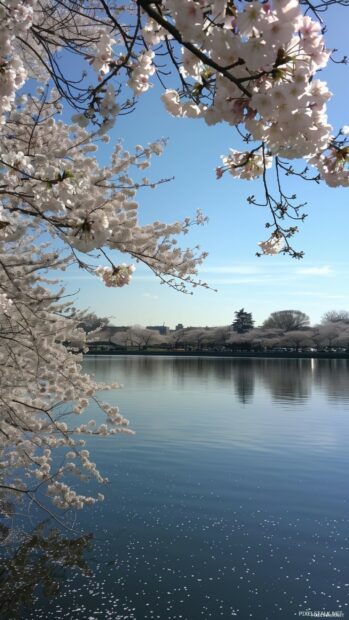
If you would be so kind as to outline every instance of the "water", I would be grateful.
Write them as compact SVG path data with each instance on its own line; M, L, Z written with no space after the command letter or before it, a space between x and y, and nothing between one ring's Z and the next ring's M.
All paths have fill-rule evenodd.
M85 359L85 369L102 381L120 380L125 389L106 394L104 398L119 405L123 414L130 419L136 436L93 440L94 459L110 481L105 502L78 514L77 526L94 537L67 542L67 533L36 534L29 552L20 555L21 562L6 568L12 592L16 592L16 579L20 573L27 600L31 592L32 602L24 609L13 606L8 618L38 619L43 618L96 619L207 619L232 618L260 620L300 618L305 611L328 612L328 617L349 617L348 527L349 523L349 366L346 360L290 360L104 356Z

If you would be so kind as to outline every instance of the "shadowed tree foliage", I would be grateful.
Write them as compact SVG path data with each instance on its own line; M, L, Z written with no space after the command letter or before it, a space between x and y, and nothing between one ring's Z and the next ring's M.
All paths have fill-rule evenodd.
M93 313L86 315L86 317L82 322L78 324L78 327L80 327L87 333L100 329L107 325L109 321L107 318L102 318L96 317L98 316Z
M23 620L25 616L25 609L32 604L39 590L47 597L54 596L59 591L59 583L62 578L62 572L67 569L79 570L84 575L90 574L89 566L84 558L84 554L90 546L92 533L75 538L64 538L57 528L47 530L46 521L37 526L30 534L20 535L4 525L0 525L0 543L2 547L2 558L0 562L0 617L5 620Z
M310 326L310 321L309 316L302 312L298 310L283 310L281 311L277 311L270 314L269 318L264 321L263 326L265 328L276 328L281 329L284 331L290 331L297 330Z
M341 322L345 323L349 323L349 311L343 310L330 310L324 314L320 322L324 324L329 323L339 323Z
M245 312L244 308L239 309L241 310L235 312L235 318L232 324L233 330L238 333L241 334L245 333L250 330L253 329L254 321L252 318L252 313Z

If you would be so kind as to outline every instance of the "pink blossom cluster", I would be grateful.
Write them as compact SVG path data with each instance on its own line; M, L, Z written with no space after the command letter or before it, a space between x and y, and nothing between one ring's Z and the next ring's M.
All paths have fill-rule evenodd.
M12 304L12 300L8 298L7 294L5 293L0 293L0 313L5 313L10 310Z
M349 176L348 172L349 168L349 149L347 145L338 146L334 145L327 149L324 153L318 154L310 158L309 162L315 166L319 171L322 177L330 187L336 187L340 185L345 187L349 187Z
M105 29L101 29L100 33L97 33L97 38L94 44L95 54L90 57L89 61L92 67L103 76L110 71L110 65L112 61L114 56L113 51L113 47L116 43L116 41L109 32Z
M27 202L23 202L23 196L30 197L30 204L34 202L37 216L30 224L39 231L45 221L51 231L71 247L80 252L86 252L103 247L131 254L134 258L147 264L159 274L170 274L181 279L187 274L194 274L205 256L193 250L177 248L175 236L187 232L193 223L192 219L166 224L158 221L142 226L138 222L139 204L135 199L140 184L150 185L148 180L138 182L130 176L132 167L136 173L149 167L151 158L161 155L165 145L165 141L155 141L145 146L137 145L134 153L124 150L120 144L116 144L109 166L100 166L95 155L97 148L96 140L101 139L103 143L107 136L100 136L100 130L92 134L77 123L67 124L51 116L56 95L53 91L42 107L41 122L35 125L29 150L21 150L28 139L28 126L33 125L33 117L40 103L38 98L22 96L19 102L21 106L9 114L7 120L8 131L4 130L2 138L3 149L1 157L4 166L0 174L1 183L11 191L11 208L30 212ZM118 273L106 275L103 279L110 286L119 286L128 283L130 274L123 266ZM203 222L202 217L195 220L198 225Z
M81 351L86 347L86 334L77 326L80 316L78 312L74 320L65 315L70 303L57 303L58 291L44 287L42 273L50 266L65 268L68 259L59 259L57 253L50 253L31 243L21 222L15 218L6 229L0 229L0 252L1 256L0 285L2 292L0 296L0 389L2 398L0 446L2 474L0 482L35 500L35 489L47 485L47 491L55 506L62 508L81 508L103 498L100 493L95 497L78 493L71 482L66 484L63 479L68 475L80 480L93 478L101 484L106 482L86 449L84 435L107 436L120 432L130 433L127 422L114 407L102 402L97 405L106 418L99 425L89 418L87 411L91 397L97 404L96 393L100 390L118 386L102 385L81 371ZM55 461L53 452L58 448L65 457ZM77 415L80 419L78 423L74 419Z
M277 254L282 251L284 245L284 241L282 237L277 234L272 234L268 240L257 243L263 254L268 255L273 255Z
M332 127L327 123L326 102L332 96L324 82L313 78L316 72L326 66L331 52L326 50L320 24L301 14L298 0L276 0L272 3L261 3L255 0L242 5L234 14L226 13L226 3L211 2L211 13L208 17L199 2L191 0L169 0L166 5L184 40L193 43L220 67L234 67L232 80L222 71L210 69L209 75L205 75L203 62L184 47L182 51L182 70L202 88L207 80L214 82L215 94L211 105L186 101L174 90L167 90L163 96L164 104L170 113L177 116L203 117L209 125L224 121L232 125L243 123L253 138L266 144L271 153L290 158L311 157L327 148L330 141ZM235 170L245 178L254 178L256 171L253 167L251 176L242 167Z
M251 179L259 177L264 171L272 166L272 157L269 155L264 155L259 152L242 152L231 149L229 155L222 157L223 166L223 170L229 170L230 174L235 177L239 177L245 179ZM218 179L222 173L222 169L218 169L217 175Z
M10 110L17 91L24 84L27 74L21 55L17 51L14 45L17 36L25 35L32 23L33 19L33 12L36 4L36 0L6 0L0 4L0 124L5 122L5 118L4 114Z
M133 90L136 96L137 96L147 91L151 85L149 82L149 78L155 73L155 67L152 61L155 55L152 51L148 50L141 53L137 58L136 62L133 63L130 68L131 76L128 82L128 86Z
M60 94L56 89L48 90L39 85L36 93L15 95L31 69L38 70L31 52L23 53L19 40L26 37L35 50L35 42L27 26L33 16L39 20L40 10L33 14L30 3L4 2L7 29L1 31L3 70L0 74L3 86L0 93L1 110L6 121L1 127L0 178L1 189L0 232L0 385L2 404L0 423L1 485L34 501L37 489L45 490L56 508L81 508L104 498L102 494L92 496L81 494L75 485L92 478L103 485L106 481L87 451L85 436L107 437L121 432L130 433L127 420L120 415L117 408L98 400L98 391L118 387L100 384L82 372L81 353L86 351L86 334L78 327L79 313L69 316L70 303L59 302L65 291L46 274L51 270L67 270L72 263L100 277L107 286L122 287L130 282L134 267L125 263L111 268L104 266L96 267L84 255L94 250L102 254L120 252L142 262L172 286L184 289L206 255L194 249L180 249L176 244L176 236L187 233L192 225L204 223L203 215L168 224L157 221L142 226L139 222L136 195L140 186L157 186L146 179L138 178L150 164L151 157L161 155L165 145L164 139L143 146L138 144L133 154L118 144L114 145L109 164L101 165L96 157L97 148L109 141L108 132L119 111L115 86L108 83L98 100L98 109L103 118L101 124L89 131L89 115L79 110L70 124L62 120ZM109 67L110 39L102 38L98 63L94 63L101 76ZM91 400L105 418L99 424L89 418L88 408ZM19 80L9 67L16 57L23 72ZM49 247L51 243L63 248L61 256ZM57 466L56 450L65 455ZM39 242L43 235L48 240L44 246ZM40 83L42 75L38 72L35 76ZM5 47L11 45L11 56Z
M133 273L135 269L134 265L126 265L124 262L116 267L110 268L101 266L96 268L96 273L103 281L107 287L121 287L130 283L131 278Z

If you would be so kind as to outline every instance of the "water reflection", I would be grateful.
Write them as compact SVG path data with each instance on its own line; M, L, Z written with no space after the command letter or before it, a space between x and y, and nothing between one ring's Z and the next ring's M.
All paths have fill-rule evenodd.
M331 401L349 400L349 383L348 378L349 364L349 360L326 360L327 364L321 363L315 363L313 374L315 384L323 390ZM319 362L317 359L315 362Z
M239 401L243 404L247 404L252 402L254 393L255 385L255 374L253 366L249 362L249 360L241 360L242 363L236 367L234 367L234 371L232 374L232 378L234 382L235 389L235 393Z
M347 360L225 359L114 356L87 358L84 369L106 383L118 378L126 389L108 393L105 398L119 405L137 433L131 437L89 439L97 464L110 481L104 502L79 513L80 526L87 531L94 530L93 551L88 551L89 539L72 542L64 536L41 529L25 539L15 541L5 557L0 574L4 583L0 612L4 618L32 620L89 619L134 620L217 619L289 620L305 610L348 611L349 499L348 495L349 393ZM18 609L25 598L33 602L31 609ZM86 556L94 571L90 575L84 560Z
M271 396L273 401L307 401L315 388L330 400L349 400L349 360L287 359L206 358L194 357L120 356L97 356L88 358L85 362L88 371L111 381L118 377L120 368L125 385L140 377L144 384L148 381L172 384L175 381L179 389L185 389L195 380L208 387L218 382L231 384L240 403L251 403L257 389L264 388Z
M53 597L59 593L61 583L64 579L68 570L87 575L91 572L84 556L90 546L92 535L88 534L75 538L65 537L63 533L53 528L49 528L47 522L42 522L29 534L17 529L0 524L0 541L2 558L0 562L0 617L11 620L27 618L25 609L33 605L39 596L44 597Z
M270 360L261 360L261 364L255 365L255 370L259 380L267 387L274 401L278 402L283 400L304 401L311 395L313 384L313 375L310 360L300 359L297 360L275 359L272 365L269 364Z

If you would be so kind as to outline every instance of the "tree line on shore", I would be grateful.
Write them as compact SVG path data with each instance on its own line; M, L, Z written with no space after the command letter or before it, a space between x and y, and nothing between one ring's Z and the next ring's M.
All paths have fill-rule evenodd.
M155 348L178 351L260 351L264 352L283 351L349 351L349 312L343 311L331 311L326 313L319 324L310 327L310 319L306 314L297 310L285 310L272 313L261 326L255 328L252 314L241 309L235 313L235 318L231 325L212 327L190 327L178 329L162 335L158 330L135 326L131 326L123 329L105 324L88 337L90 349L94 351L116 348L145 350Z

